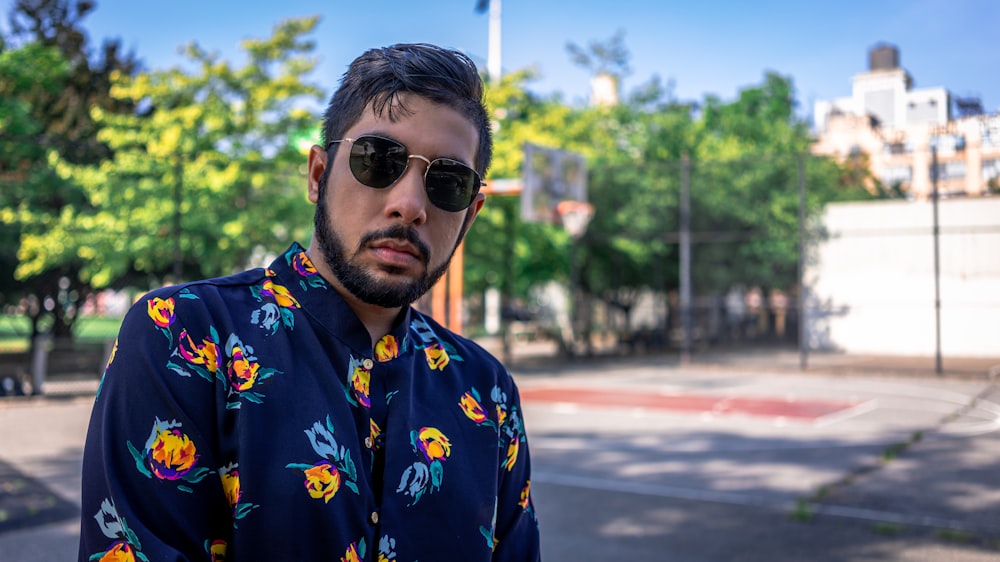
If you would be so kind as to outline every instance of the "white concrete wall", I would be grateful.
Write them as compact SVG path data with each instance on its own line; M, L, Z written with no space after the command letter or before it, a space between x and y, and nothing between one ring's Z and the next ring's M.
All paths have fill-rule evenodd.
M934 356L936 348L935 291L933 226L933 204L929 201L883 201L829 205L822 222L828 236L813 248L806 273L809 341L811 349L832 349L855 353L924 356ZM941 351L945 357L1000 357L1000 198L943 199L939 204L940 241Z

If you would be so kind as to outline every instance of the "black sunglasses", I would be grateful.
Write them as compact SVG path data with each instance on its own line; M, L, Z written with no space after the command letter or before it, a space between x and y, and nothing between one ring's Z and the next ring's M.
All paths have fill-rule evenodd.
M379 189L391 186L404 174L411 158L423 160L428 166L424 174L424 182L428 200L442 210L453 212L465 210L471 205L483 183L478 173L467 165L449 158L439 158L432 161L423 156L408 154L406 147L394 140L372 135L364 135L354 139L346 138L328 142L327 150L335 143L346 142L351 143L349 166L355 178L363 185Z

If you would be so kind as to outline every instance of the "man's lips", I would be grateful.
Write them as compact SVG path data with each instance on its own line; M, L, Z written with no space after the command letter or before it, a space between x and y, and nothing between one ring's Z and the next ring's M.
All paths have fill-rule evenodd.
M416 261L422 263L423 257L421 253L416 247L409 243L404 241L389 239L385 239L373 243L371 247L376 254L382 259L387 262L398 265L409 265Z

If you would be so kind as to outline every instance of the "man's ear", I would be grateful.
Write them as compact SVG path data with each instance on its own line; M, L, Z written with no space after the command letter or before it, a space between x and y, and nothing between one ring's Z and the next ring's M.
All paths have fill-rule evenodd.
M460 236L464 237L468 232L483 206L486 199L486 195L480 192L476 197L470 206L468 212L469 214L463 225L463 231Z
M313 145L310 150L308 157L308 198L311 203L315 204L319 201L320 182L326 170L328 163L328 152L318 145Z

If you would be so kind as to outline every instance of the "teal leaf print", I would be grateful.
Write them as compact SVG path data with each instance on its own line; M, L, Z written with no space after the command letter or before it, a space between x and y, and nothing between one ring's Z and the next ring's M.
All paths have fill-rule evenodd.
M102 503L99 511L94 517L100 527L103 534L114 541L106 550L89 556L88 560L99 560L111 554L115 558L131 555L144 562L150 561L141 551L141 544L137 536L128 526L124 518L119 516L115 507L111 500L106 498Z
M325 460L313 464L297 463L286 463L286 468L301 470L305 476L304 484L311 497L329 502L336 494L341 485L351 490L356 494L361 494L357 485L357 472L348 450L339 446L334 438L333 423L328 415L325 426L318 421L310 428L304 431L316 453Z
M380 539L379 546L378 559L380 562L384 560L387 562L392 562L396 560L396 555L395 551L396 543L395 539L384 534Z
M436 460L430 464L430 470L431 484L434 490L439 489L443 481L444 471L442 463Z
M404 470L397 488L396 492L412 498L411 502L407 505L415 505L422 497L430 481L430 472L427 466L421 462L415 462Z

